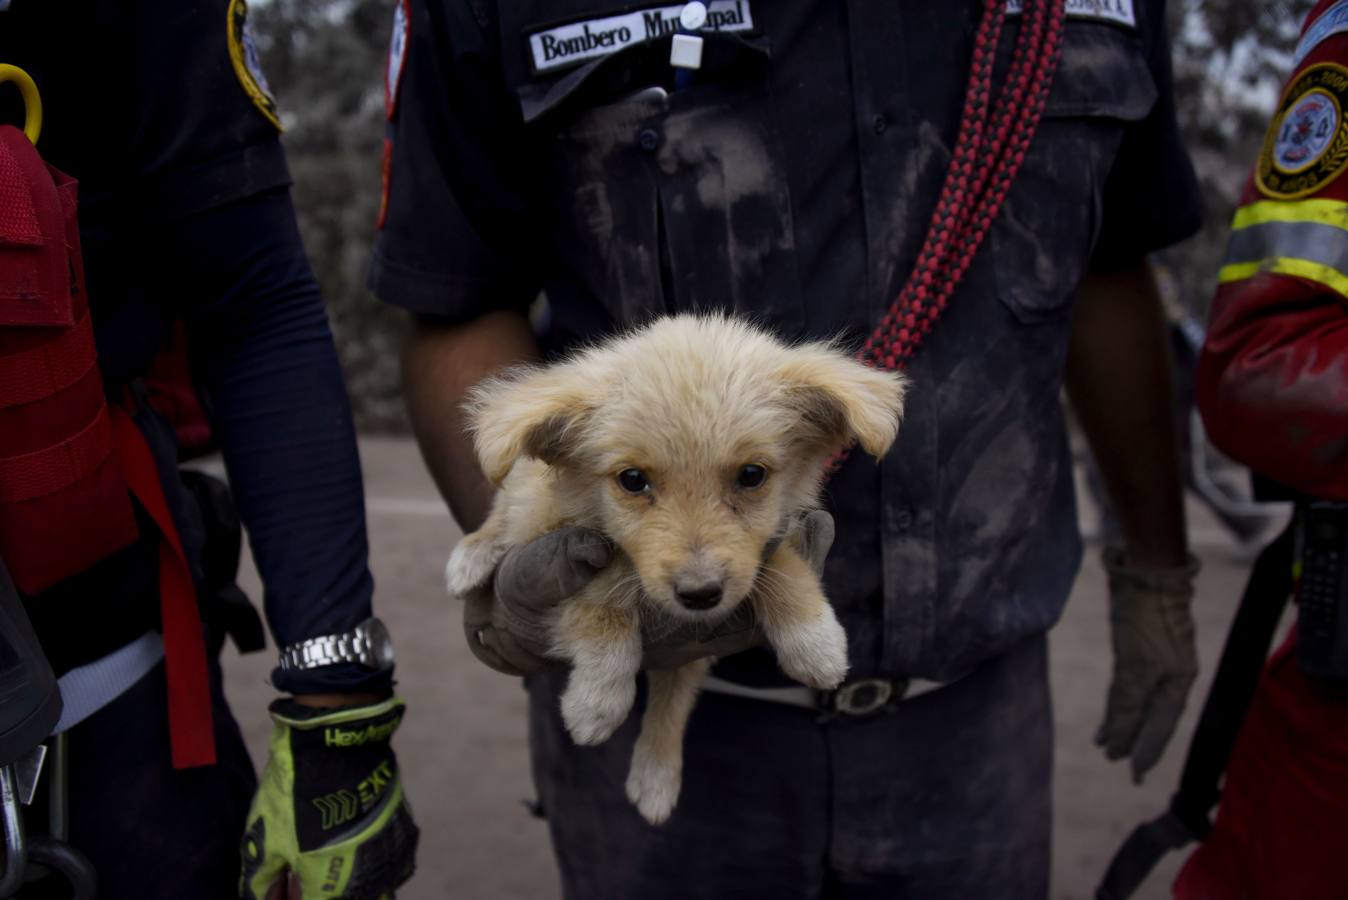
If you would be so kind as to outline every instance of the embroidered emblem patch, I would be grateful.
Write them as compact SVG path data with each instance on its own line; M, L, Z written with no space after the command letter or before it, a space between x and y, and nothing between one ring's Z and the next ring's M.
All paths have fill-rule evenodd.
M1348 31L1348 0L1339 0L1316 18L1299 41L1295 50L1293 60L1293 68L1299 65L1315 47L1333 35Z
M1265 195L1279 199L1294 199L1312 194L1339 175L1348 165L1348 126L1344 124L1343 107L1348 94L1348 68L1327 63L1312 66L1299 75L1286 92L1266 136L1256 167L1256 185Z
M392 119L396 108L399 86L406 58L410 23L410 15L408 7L409 0L396 0L394 11L394 17L387 60L386 83L386 117Z
M649 7L606 17L577 21L528 32L526 36L532 67L536 74L546 73L616 52L627 47L675 34L680 29L679 18L685 4ZM749 0L712 0L706 3L707 15L701 31L747 32L755 29Z
M1136 21L1133 0L1067 0L1065 8L1065 16L1072 18L1102 21L1136 28ZM1006 10L1007 16L1023 14L1023 0L1007 0Z
M227 12L227 38L228 50L235 73L248 96L259 110L278 130L282 130L276 102L262 70L255 40L247 18L247 0L230 0Z

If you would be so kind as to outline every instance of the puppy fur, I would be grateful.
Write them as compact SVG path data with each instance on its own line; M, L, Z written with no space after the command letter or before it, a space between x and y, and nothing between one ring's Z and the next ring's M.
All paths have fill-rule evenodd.
M505 551L564 525L584 525L610 536L618 550L614 560L586 589L557 608L553 653L573 666L562 700L563 720L577 744L605 741L630 713L642 657L642 633L697 620L710 626L748 601L785 673L814 688L835 688L847 674L846 639L817 578L802 556L794 526L802 513L817 507L822 473L832 453L853 440L877 459L885 454L897 435L905 387L902 375L864 366L832 343L788 345L742 320L716 315L666 317L547 367L521 367L477 386L468 405L480 465L499 489L489 520L454 549L445 574L452 595L486 584ZM627 782L628 795L648 821L659 824L671 814L680 789L683 733L708 659L671 670L648 672L648 701Z

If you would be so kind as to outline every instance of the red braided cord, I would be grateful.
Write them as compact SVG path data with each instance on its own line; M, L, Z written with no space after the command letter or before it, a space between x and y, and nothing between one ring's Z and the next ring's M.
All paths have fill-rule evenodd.
M992 67L1005 10L1004 0L986 0L976 36L963 114L952 160L922 246L907 283L857 355L866 364L893 370L902 369L942 314L951 295L962 280L1007 195L1037 129L1060 56L1066 0L1025 0L1021 27L1007 75L999 93L990 132L987 127ZM825 475L831 475L848 456L846 448L832 460Z
M958 284L1001 207L1027 152L1040 120L1060 54L1063 22L1063 5L1055 4L1048 12L1048 22L1035 24L1044 39L1035 53L1026 54L1031 74L1025 96L1025 108L1012 121L1012 134L998 158L990 179L988 190L980 197L977 206L964 222L962 265L955 270L949 282L951 291ZM1045 12L1037 6L1034 11L1041 18Z
M1001 145L994 164L987 167L990 171L986 190L962 221L959 238L960 251L941 286L935 302L925 309L925 315L917 320L917 335L904 350L900 359L907 360L934 325L956 287L962 280L1001 207L1027 152L1041 116L1061 48L1062 7L1059 3L1051 12L1047 22L1038 21L1032 26L1044 36L1039 52L1026 53L1027 67L1009 78L1003 92L1024 103L1023 109L1013 102L1003 104L998 111L1011 110L1012 114L1003 115L994 127L994 140ZM1036 6L1037 19L1043 20L1043 9Z
M863 361L891 369L900 368L933 326L968 267L1010 185L1034 131L1047 92L1046 61L1056 62L1056 38L1060 37L1061 3L1056 4L1058 29L1048 29L1055 46L1044 45L1045 11L1041 3L1026 4L1025 19L998 102L995 120L977 167L969 174L955 168L964 154L957 153L943 191L954 195L954 204L937 203L938 219L935 215L912 275L881 325L862 348ZM990 77L980 71L977 45L971 82ZM999 4L996 10L986 9L984 25L989 14L999 20L1005 8ZM987 95L986 81L972 90ZM1040 53L1041 46L1048 51L1046 60ZM991 188L980 196L985 184Z
M985 0L983 12L975 37L972 60L959 132L952 157L927 233L908 281L875 330L866 340L859 355L867 363L893 369L898 366L883 355L885 349L906 342L909 336L902 331L902 310L908 306L917 287L929 284L934 273L954 242L966 197L980 178L978 161L989 106L991 77L998 40L1005 13L1005 3L1000 0Z

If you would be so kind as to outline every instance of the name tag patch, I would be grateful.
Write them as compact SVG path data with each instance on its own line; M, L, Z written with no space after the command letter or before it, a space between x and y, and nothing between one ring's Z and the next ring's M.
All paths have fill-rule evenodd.
M1136 28L1136 21L1133 0L1067 0L1065 14L1068 18L1086 19L1112 23ZM1023 13L1023 0L1007 0L1006 15L1018 15Z
M531 62L535 73L545 73L616 52L627 47L675 34L679 31L679 16L685 4L652 7L600 18L577 21L531 32L527 36ZM749 0L713 0L708 3L706 20L699 31L747 32L755 29Z
M1326 39L1336 34L1348 31L1348 0L1340 0L1322 14L1313 22L1299 41L1295 50L1293 60L1293 68L1299 65L1314 48Z

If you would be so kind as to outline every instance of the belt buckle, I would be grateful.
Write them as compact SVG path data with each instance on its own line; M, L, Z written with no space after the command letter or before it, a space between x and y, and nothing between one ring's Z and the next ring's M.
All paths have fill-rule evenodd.
M901 699L907 688L907 680L896 681L880 678L870 678L845 684L832 694L831 712L853 716L867 716L879 711L890 703L891 699L896 700Z

